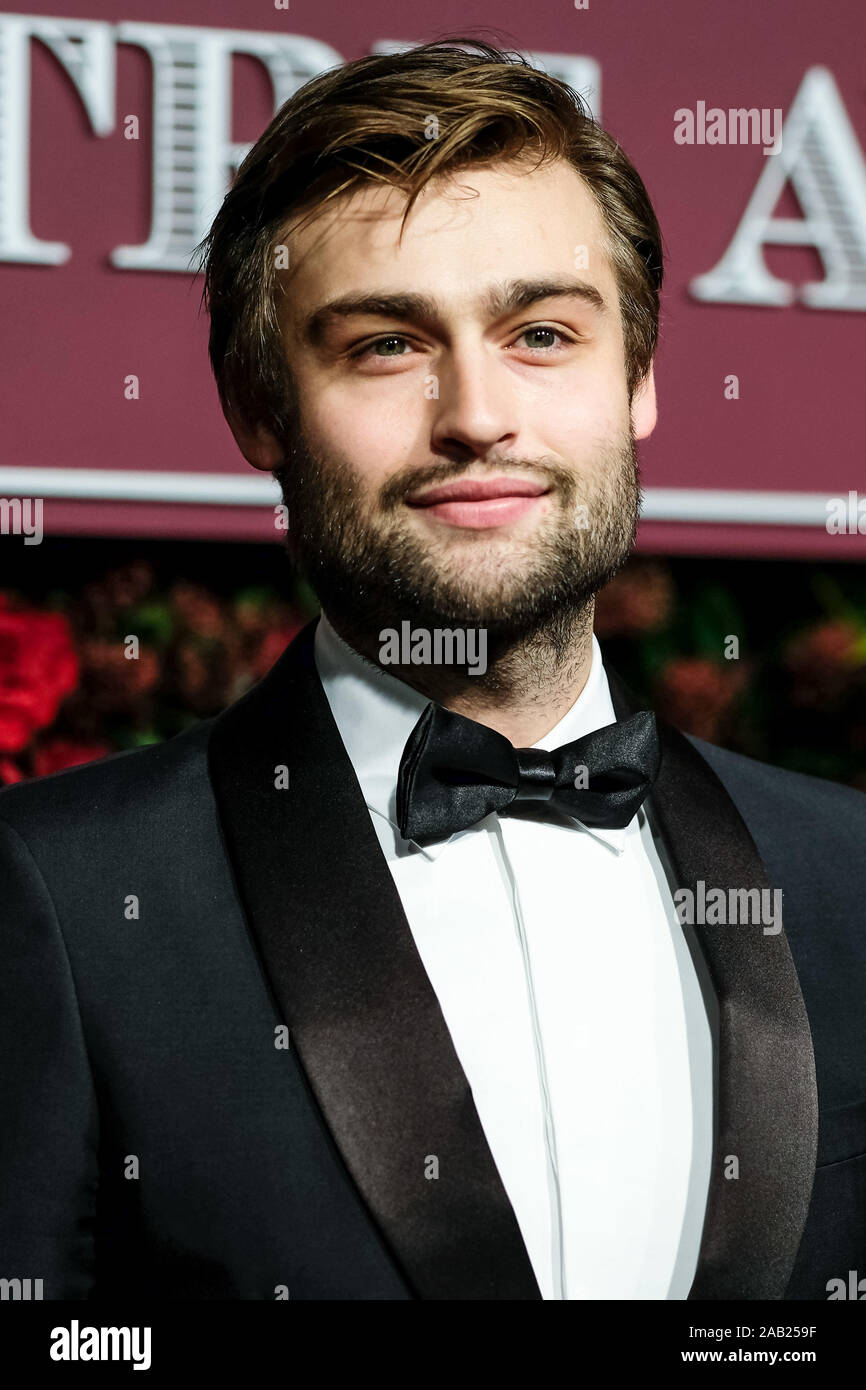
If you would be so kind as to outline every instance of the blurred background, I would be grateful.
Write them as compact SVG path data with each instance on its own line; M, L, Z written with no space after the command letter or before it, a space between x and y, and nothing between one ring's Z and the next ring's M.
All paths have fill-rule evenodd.
M207 362L207 326L190 260L241 158L281 103L315 73L351 58L461 32L512 47L573 85L636 162L665 233L666 272L658 363L659 427L641 449L646 504L636 557L599 599L597 630L607 660L668 719L690 732L777 764L866 787L866 476L859 410L866 353L866 11L861 0L838 0L828 9L801 0L641 3L445 0L426 13L402 0L350 9L332 0L252 4L238 0L154 0L142 11L117 0L78 0L0 17L0 781L10 783L169 736L221 709L261 677L316 607L314 596L292 579L274 521L276 486L244 464L222 419ZM130 660L128 634L141 642Z

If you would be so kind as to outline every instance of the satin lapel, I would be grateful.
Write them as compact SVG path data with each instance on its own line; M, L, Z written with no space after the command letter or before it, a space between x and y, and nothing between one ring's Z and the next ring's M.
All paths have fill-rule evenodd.
M781 1299L788 1285L809 1207L817 1150L818 1107L811 1032L794 964L784 932L765 935L758 925L696 926L692 935L706 963L719 1004L719 1034L716 1073L716 1138L705 1223L691 1299ZM666 845L678 887L693 890L701 879L707 888L773 888L753 840L734 803L714 771L682 733L658 719L663 762L647 808ZM606 670L618 720L645 707L610 669ZM738 1161L739 1177L726 1177L733 1157Z
M540 1299L541 1295L515 1217L481 1127L470 1089L421 959L313 662L314 621L288 647L267 676L215 721L209 748L210 774L241 900L290 1036L327 1125L353 1179L415 1296L424 1299ZM288 769L288 789L274 787L280 765Z

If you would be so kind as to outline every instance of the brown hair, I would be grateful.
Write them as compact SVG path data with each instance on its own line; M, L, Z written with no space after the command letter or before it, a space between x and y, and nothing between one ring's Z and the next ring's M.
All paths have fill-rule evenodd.
M291 423L290 380L274 304L277 281L276 252L290 220L305 212L307 222L327 203L367 183L383 180L408 194L402 225L427 181L478 164L538 155L538 164L559 156L572 164L595 197L603 217L620 298L629 396L647 374L656 348L663 265L660 229L643 182L618 143L593 120L582 99L565 83L532 67L522 56L474 39L444 38L398 54L368 56L317 75L284 104L244 160L200 250L205 271L204 299L210 318L209 354L222 404L250 428L261 424L284 439ZM442 133L435 139L426 138L434 116Z

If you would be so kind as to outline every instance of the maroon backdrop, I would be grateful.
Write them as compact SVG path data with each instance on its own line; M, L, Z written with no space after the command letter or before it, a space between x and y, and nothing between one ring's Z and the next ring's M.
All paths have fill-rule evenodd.
M72 249L64 263L48 265L0 259L3 361L0 376L0 496L24 495L17 469L121 470L125 473L201 473L204 497L213 474L252 478L221 417L206 358L206 319L199 314L200 281L176 271L119 268L108 259L115 248L146 243L152 221L153 60L143 48L121 38L117 25L137 22L308 36L352 59L382 40L409 42L495 25L496 36L528 53L582 57L598 63L600 116L635 161L653 198L666 237L667 275L657 373L661 420L642 452L649 504L641 542L648 549L854 558L866 555L866 533L828 534L822 500L866 487L861 424L866 312L866 8L862 1L728 0L728 4L594 0L583 10L564 0L442 0L430 10L400 0L349 7L344 0L292 0L289 9L224 0L150 0L147 6L92 0L57 5L45 0L32 14L106 22L115 97L96 81L94 101L113 130L97 135L74 83L54 52L39 38L30 47L29 229L33 237ZM62 499L48 474L27 474L30 495L45 496L45 530L68 533L275 538L268 507L178 501L169 484L151 500L82 499L87 477L75 471ZM698 298L692 283L718 266L769 166L794 157L796 178L768 208L792 244L759 247L758 258L793 302L768 305ZM786 122L781 152L767 155L758 143L678 144L676 111L705 107L780 109ZM232 60L232 140L252 142L273 114L274 93L265 66L252 56ZM829 308L802 302L801 286L828 282ZM8 167L0 178L0 217L11 218ZM140 399L124 400L124 378L139 378ZM802 243L806 214L809 234L822 242L825 255ZM139 117L139 140L124 136L128 115ZM725 378L739 381L739 399L725 399ZM75 62L75 38L65 52Z

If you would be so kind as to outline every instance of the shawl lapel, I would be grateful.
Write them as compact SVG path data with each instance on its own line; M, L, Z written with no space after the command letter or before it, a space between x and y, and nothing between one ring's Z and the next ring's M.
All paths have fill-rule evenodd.
M796 971L784 931L765 936L760 925L704 925L693 928L693 939L704 959L719 1004L719 1032L716 1065L715 1143L705 1223L691 1299L781 1299L785 1295L808 1212L816 1163L818 1112L812 1037ZM695 890L700 879L708 888L773 888L746 824L719 778L683 733L658 719L663 761L647 807L664 840L678 887ZM618 720L645 707L609 668L607 674ZM725 1177L730 1155L738 1159L739 1177Z
M281 1014L324 1120L355 1184L414 1296L421 1299L540 1299L540 1292L512 1209L484 1135L469 1086L417 950L396 889L312 659L315 619L288 646L267 676L215 720L209 744L209 770L228 853L247 921ZM275 784L280 766L288 770L288 788L279 790ZM438 1178L425 1176L438 1163Z

